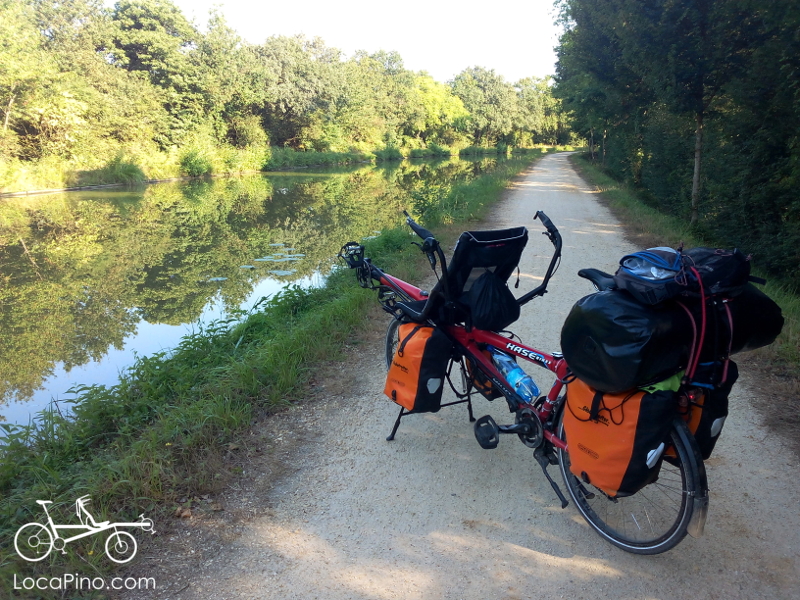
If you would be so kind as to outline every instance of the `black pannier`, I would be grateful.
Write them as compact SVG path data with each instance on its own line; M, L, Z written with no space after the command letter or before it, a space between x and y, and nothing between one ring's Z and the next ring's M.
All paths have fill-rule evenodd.
M617 393L667 378L685 367L692 341L692 327L689 314L673 302L651 306L642 304L625 291L612 290L592 294L581 299L573 307L566 319L561 332L561 348L568 365L577 376L596 390L607 393Z
M689 355L701 327L702 305L699 298L683 298L649 306L641 303L625 291L611 290L586 296L577 302L566 319L561 334L561 346L566 360L575 374L594 388L607 393L615 393L664 379L688 366ZM766 346L773 342L781 331L784 322L779 305L751 284L746 284L738 295L731 299L712 297L706 301L706 330L699 358L701 362L717 361L733 354Z
M784 320L780 306L760 290L751 284L747 284L737 296L726 303L731 312L730 319L727 318L724 304L718 310L723 313L720 320L729 327L728 320L732 321L733 329L732 338L730 342L730 354L757 349L773 343L780 333L784 324Z
M697 247L683 251L683 263L688 270L687 274L689 293L699 293L700 287L694 272L696 270L702 281L704 295L725 295L731 297L736 296L742 292L749 282L751 266L750 257L745 255L739 249L729 250L701 247Z
M730 392L738 377L738 367L733 360L701 363L689 383L689 390L683 395L680 410L696 440L703 459L709 459L719 437L728 414Z
M521 255L527 243L528 233L526 227L517 227L512 229L463 232L459 238L448 266L448 287L457 299L456 312L452 320L465 323L476 328L498 331L518 320L520 313L519 306L506 282L518 266Z
M784 320L780 307L769 297L751 284L746 284L735 298L710 296L705 302L706 324L703 347L700 352L699 361L706 362L720 360L740 352L757 349L771 344L781 332ZM690 314L699 332L702 321L702 303L698 297L684 297L679 300L680 304L670 303L677 306L683 305Z

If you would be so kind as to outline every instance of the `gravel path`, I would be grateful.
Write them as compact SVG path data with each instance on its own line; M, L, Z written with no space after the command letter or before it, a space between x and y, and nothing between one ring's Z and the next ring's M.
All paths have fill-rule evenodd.
M756 423L750 406L763 394L745 373L733 393L730 416L714 455L707 463L711 502L704 538L686 538L675 550L652 558L627 554L600 540L571 506L563 510L528 449L509 435L492 451L482 450L475 440L464 406L449 407L436 414L404 418L395 441L385 442L398 410L382 394L385 372L381 339L374 338L352 355L359 362L351 389L305 408L284 435L296 439L296 449L284 457L287 472L261 496L258 478L275 479L255 464L253 482L230 494L227 502L238 507L240 517L214 529L213 520L188 520L179 526L160 553L138 567L158 579L159 591L133 594L127 598L223 599L520 599L525 598L614 599L800 599L800 520L797 457ZM547 265L552 248L531 216L542 209L560 229L564 238L563 261L547 295L526 306L514 330L524 340L543 349L558 349L560 326L573 303L592 289L575 274L580 267L591 266L613 271L621 254L634 248L625 241L619 224L570 167L566 153L547 156L497 205L484 228L526 224L532 236L523 259L521 292L532 287ZM475 401L475 416L491 413L499 423L512 421L503 401ZM533 368L529 371L544 390L551 383L546 372ZM549 471L566 492L555 467Z

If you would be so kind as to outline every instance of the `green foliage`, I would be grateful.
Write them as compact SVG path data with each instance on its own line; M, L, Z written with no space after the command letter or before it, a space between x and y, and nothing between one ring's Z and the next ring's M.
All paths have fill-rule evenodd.
M228 138L233 145L238 148L245 148L253 146L257 146L264 147L268 145L268 141L267 134L261 126L260 119L255 115L243 115L232 118L228 128Z
M755 263L794 288L800 285L800 220L796 190L800 161L800 113L797 108L800 97L800 64L797 32L800 28L800 7L788 0L756 5L745 0L660 2L644 3L631 0L614 0L600 4L586 0L565 0L561 3L566 30L559 46L557 93L572 116L572 127L588 140L592 156L608 173L634 187L651 206L689 221L696 233L718 245L736 246L754 254Z
M433 142L429 142L427 148L430 152L432 156L439 157L448 157L453 154L451 148L445 145L441 145Z
M374 156L364 153L353 153L302 151L296 151L290 148L272 148L270 159L264 163L264 169L268 171L313 166L344 165L348 164L370 162Z
M394 147L388 147L381 150L375 150L374 154L376 158L376 161L392 161L401 160L405 158L402 152L398 148Z
M182 171L189 176L194 177L211 174L213 170L213 166L212 161L206 153L202 149L191 147L185 150L180 159L180 166Z
M115 183L135 184L142 183L146 180L146 176L141 167L130 160L120 153L103 167L97 170L80 173L79 181L80 185L93 185Z
M507 150L507 145L503 144L496 146L469 146L458 151L460 156L470 157L501 154L505 155Z
M473 66L456 76L452 84L454 94L460 98L469 113L468 121L473 133L473 138L476 143L490 145L494 144L500 136L510 133L518 111L518 100L513 87L493 71Z
M108 165L109 158L121 153L149 179L241 172L254 169L344 163L362 160L395 161L407 156L447 156L469 146L532 146L538 143L563 143L568 135L559 102L553 98L547 81L525 79L512 86L493 72L475 67L464 71L450 84L439 83L427 74L408 71L397 52L358 52L349 59L317 38L273 36L261 44L250 44L229 27L220 11L211 11L206 31L199 31L170 0L123 0L106 9L99 0L0 0L0 191L5 192L67 187L91 181L105 182L116 173L122 183L140 178L137 173ZM301 153L268 156L269 145Z

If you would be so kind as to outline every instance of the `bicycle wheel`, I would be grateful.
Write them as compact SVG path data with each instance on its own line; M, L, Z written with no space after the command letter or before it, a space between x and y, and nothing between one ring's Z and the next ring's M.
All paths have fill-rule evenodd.
M561 474L571 497L582 516L601 537L623 550L638 554L658 554L673 548L685 537L690 527L697 527L697 535L701 534L707 508L707 491L704 465L691 435L684 421L676 419L670 432L670 446L673 456L664 459L657 479L632 496L612 499L596 488L581 481L571 472L568 452L558 450ZM558 436L564 439L563 420L559 419Z
M401 323L396 319L393 318L388 326L385 339L385 359L387 370L390 368L396 349L399 343L399 327Z
M53 535L47 527L38 523L29 523L19 528L14 539L14 546L19 556L30 562L36 562L42 560L47 557L53 548L54 540Z
M114 562L121 564L130 561L135 555L137 551L137 544L135 538L130 533L123 531L117 531L109 536L105 545L105 551L108 558Z

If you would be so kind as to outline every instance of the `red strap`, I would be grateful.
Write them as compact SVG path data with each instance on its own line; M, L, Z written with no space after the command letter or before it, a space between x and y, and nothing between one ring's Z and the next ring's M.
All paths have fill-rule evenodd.
M693 335L692 344L688 361L687 368L687 373L688 375L688 370L694 360L695 351L697 350L697 326L693 315L687 306L678 300L677 304L682 307L687 314L692 325Z
M704 344L707 321L706 308L706 300L702 278L696 268L692 266L690 270L694 275L698 282L700 292L701 310L701 324L699 340L695 350L694 362L687 371L687 375L691 380L694 376L700 359L700 352Z
M729 337L728 350L725 358L722 379L719 384L724 384L727 379L730 360L730 356L732 348L733 332L733 323L732 314L728 302L725 300L724 305L728 319L729 329Z

